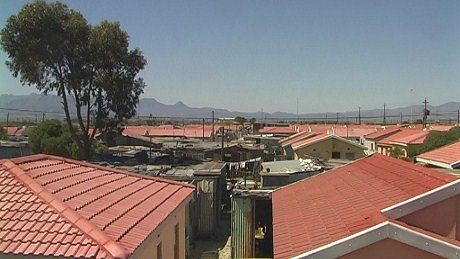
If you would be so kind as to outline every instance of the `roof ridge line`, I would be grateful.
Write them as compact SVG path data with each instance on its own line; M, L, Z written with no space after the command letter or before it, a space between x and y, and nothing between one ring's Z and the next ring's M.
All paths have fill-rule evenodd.
M182 183L158 177L153 177L148 175L138 174L132 173L125 170L114 168L107 167L95 164L89 162L83 161L62 157L52 155L42 154L38 154L30 156L11 159L11 161L15 163L19 163L30 162L43 159L54 159L70 163L77 164L82 166L96 168L101 170L119 173L144 179L154 180L159 182L163 182L176 185L181 185L187 187L195 188L195 186L191 184Z
M7 161L2 165L7 168L9 172L13 174L25 187L36 194L43 202L56 211L59 215L67 220L67 222L71 224L95 242L99 244L104 250L114 258L128 258L129 253L114 240L109 237L95 225L75 211L61 200L52 194L36 181L25 171L18 165L11 160L5 160ZM42 159L47 157L42 155ZM75 224L79 221L79 225ZM39 158L34 160L41 160Z

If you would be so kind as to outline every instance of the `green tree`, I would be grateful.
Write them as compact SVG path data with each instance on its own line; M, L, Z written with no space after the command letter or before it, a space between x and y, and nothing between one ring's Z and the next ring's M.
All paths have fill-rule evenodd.
M77 146L83 159L89 159L91 155L91 149L96 131L110 131L123 121L135 115L135 107L145 86L144 81L136 76L145 67L146 61L139 49L129 50L128 34L120 28L119 23L104 21L95 26L90 26L82 15L59 2L49 3L42 1L36 1L25 5L17 15L10 16L1 32L0 45L7 54L9 59L6 63L13 75L20 78L21 84L33 86L44 93L54 92L62 98L62 102L70 135ZM70 107L69 96L75 101L75 107ZM76 124L72 124L72 120L77 120ZM70 114L75 110L76 116Z
M72 158L77 158L80 156L78 148L73 140L69 131L67 127L61 121L57 120L47 120L39 124L31 133L29 137L29 143L31 150L35 153L42 153L67 157Z
M392 148L389 152L390 156L397 158L403 158L405 155L404 150L400 147L396 147Z

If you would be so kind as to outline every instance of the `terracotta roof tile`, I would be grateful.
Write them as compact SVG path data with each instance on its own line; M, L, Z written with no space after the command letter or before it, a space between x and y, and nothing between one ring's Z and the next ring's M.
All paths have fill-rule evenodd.
M278 189L272 193L273 210L274 258L289 258L376 225L387 220L380 210L455 180L454 176L448 175L397 159L378 154L374 154L368 157L349 164Z
M72 257L91 257L104 258L117 256L122 257L131 254L164 219L181 204L189 199L193 191L193 186L160 179L132 174L122 171L53 156L36 155L10 160L0 160L0 206L0 227L0 252L6 254L45 255ZM155 225L146 226L147 222L151 224L153 217L157 220Z

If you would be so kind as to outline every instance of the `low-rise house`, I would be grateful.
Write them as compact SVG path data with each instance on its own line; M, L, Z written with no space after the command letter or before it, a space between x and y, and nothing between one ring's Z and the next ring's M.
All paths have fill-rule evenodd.
M313 157L323 159L339 159L354 160L359 158L364 157L364 153L365 147L357 143L332 134L318 134L301 140L293 143L292 142L291 146L294 152L294 159Z
M368 134L363 137L362 136L362 141L363 145L367 148L367 153L370 154L377 152L377 142L396 133L400 131L400 127L383 127L375 132Z
M416 156L416 162L423 163L435 167L439 167L449 169L455 169L460 168L460 141L458 142L444 146L434 150Z
M279 143L283 149L283 153L284 157L286 160L290 160L294 159L294 151L292 147L292 144L305 139L318 135L317 133L308 131L302 131L286 138L280 140Z
M186 212L194 190L193 186L163 179L130 173L123 171L59 157L46 155L34 155L26 157L0 161L0 181L1 213L0 257L13 258L22 258L26 256L72 258L185 258L187 218Z
M457 207L460 200L460 180L454 176L438 172L434 170L394 158L376 153L346 165L280 188L272 192L274 258L457 258L460 253L460 230L459 225L460 213Z
M400 150L402 154L400 155L403 157L408 157L410 149L416 151L421 148L427 137L429 133L429 130L419 129L401 129L401 130L389 136L377 141L377 152L384 155L389 155L395 150Z

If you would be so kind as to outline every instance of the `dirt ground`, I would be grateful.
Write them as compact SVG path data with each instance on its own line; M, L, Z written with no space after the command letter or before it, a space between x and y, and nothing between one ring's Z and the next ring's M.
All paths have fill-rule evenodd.
M191 259L227 259L231 258L231 249L230 226L230 215L223 215L219 222L219 226L216 232L216 235L212 238L199 240L195 240L195 246L191 250Z

